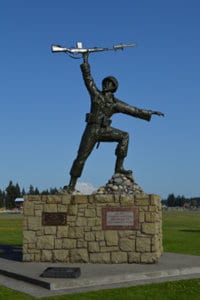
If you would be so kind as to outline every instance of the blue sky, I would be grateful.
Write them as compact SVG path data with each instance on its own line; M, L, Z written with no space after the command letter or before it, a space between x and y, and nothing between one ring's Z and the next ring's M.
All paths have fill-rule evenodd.
M0 101L0 136L1 140L0 161L0 188L4 190L10 179L26 189L32 184L40 189L63 186L69 182L69 171L76 154L85 125L85 113L89 112L90 100L82 79L79 66L82 60L74 60L61 53L53 54L50 50L51 43L72 46L78 41L82 41L85 46L103 46L107 47L123 42L137 42L137 47L122 51L91 54L89 59L96 84L101 87L101 79L108 75L114 75L120 82L116 97L136 107L161 111L165 113L165 118L154 117L148 122L120 114L113 116L113 126L130 133L129 151L125 163L126 168L132 169L136 182L148 193L155 193L165 197L170 193L192 197L200 195L199 175L200 165L199 153L200 147L199 131L200 125L199 113L200 109L200 17L200 2L196 0L171 0L165 1L159 0L77 1L52 0L18 1L2 0L0 4L0 31L1 41L0 70L1 78ZM115 162L115 143L101 143L99 149L94 151L87 161L82 176L78 181L89 183L96 187L103 185L112 176Z

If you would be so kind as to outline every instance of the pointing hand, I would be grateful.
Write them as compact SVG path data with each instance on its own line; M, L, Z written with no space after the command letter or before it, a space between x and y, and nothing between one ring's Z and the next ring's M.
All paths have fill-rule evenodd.
M151 114L152 114L164 117L164 113L157 111L152 111Z

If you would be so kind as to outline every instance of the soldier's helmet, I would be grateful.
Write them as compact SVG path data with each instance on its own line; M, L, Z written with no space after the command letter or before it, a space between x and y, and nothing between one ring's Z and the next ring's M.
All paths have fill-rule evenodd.
M109 77L105 77L102 81L102 85L103 91L106 84L108 81L112 82L113 86L113 87L109 89L111 92L115 92L117 89L119 85L117 80L116 78L112 76L107 76Z

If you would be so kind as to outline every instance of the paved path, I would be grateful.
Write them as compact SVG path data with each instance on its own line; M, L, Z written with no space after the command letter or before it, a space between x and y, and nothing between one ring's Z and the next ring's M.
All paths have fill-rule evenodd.
M200 278L200 256L196 256L168 253L164 253L157 264L84 264L42 263L27 263L4 258L0 258L0 285L4 285L10 288L21 291L36 297L41 297L65 294L77 293L78 292L96 290L119 287L166 281L188 278ZM81 267L81 276L76 279L65 279L45 278L39 277L47 267Z

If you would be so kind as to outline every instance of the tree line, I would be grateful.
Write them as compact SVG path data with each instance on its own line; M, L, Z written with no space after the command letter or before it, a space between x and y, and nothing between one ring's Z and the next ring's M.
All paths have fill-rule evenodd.
M14 184L11 180L8 185L5 189L5 190L0 189L0 207L6 207L7 209L11 209L15 207L16 207L15 199L18 198L23 198L25 194L26 195L46 195L50 194L53 195L58 193L60 191L56 188L52 188L40 191L37 187L35 187L32 185L30 185L28 191L24 191L26 190L23 188L21 189L18 183Z
M36 187L32 185L30 185L28 191L27 190L26 192L24 188L21 189L18 183L14 184L11 180L8 185L5 189L5 190L0 189L0 208L2 207L6 207L7 209L11 209L15 207L16 207L15 199L18 198L22 198L26 195L50 195L48 194L54 195L58 193L59 193L59 189L55 188L46 189L41 191ZM175 196L173 193L168 195L167 199L162 201L164 205L165 204L170 207L182 207L186 206L191 207L189 206L196 207L200 207L200 197L191 198L187 198L183 196L177 195L179 196Z
M183 196L177 195L179 196L175 196L172 192L172 194L169 194L166 201L163 201L163 204L165 204L169 207L200 207L200 197L187 198Z

